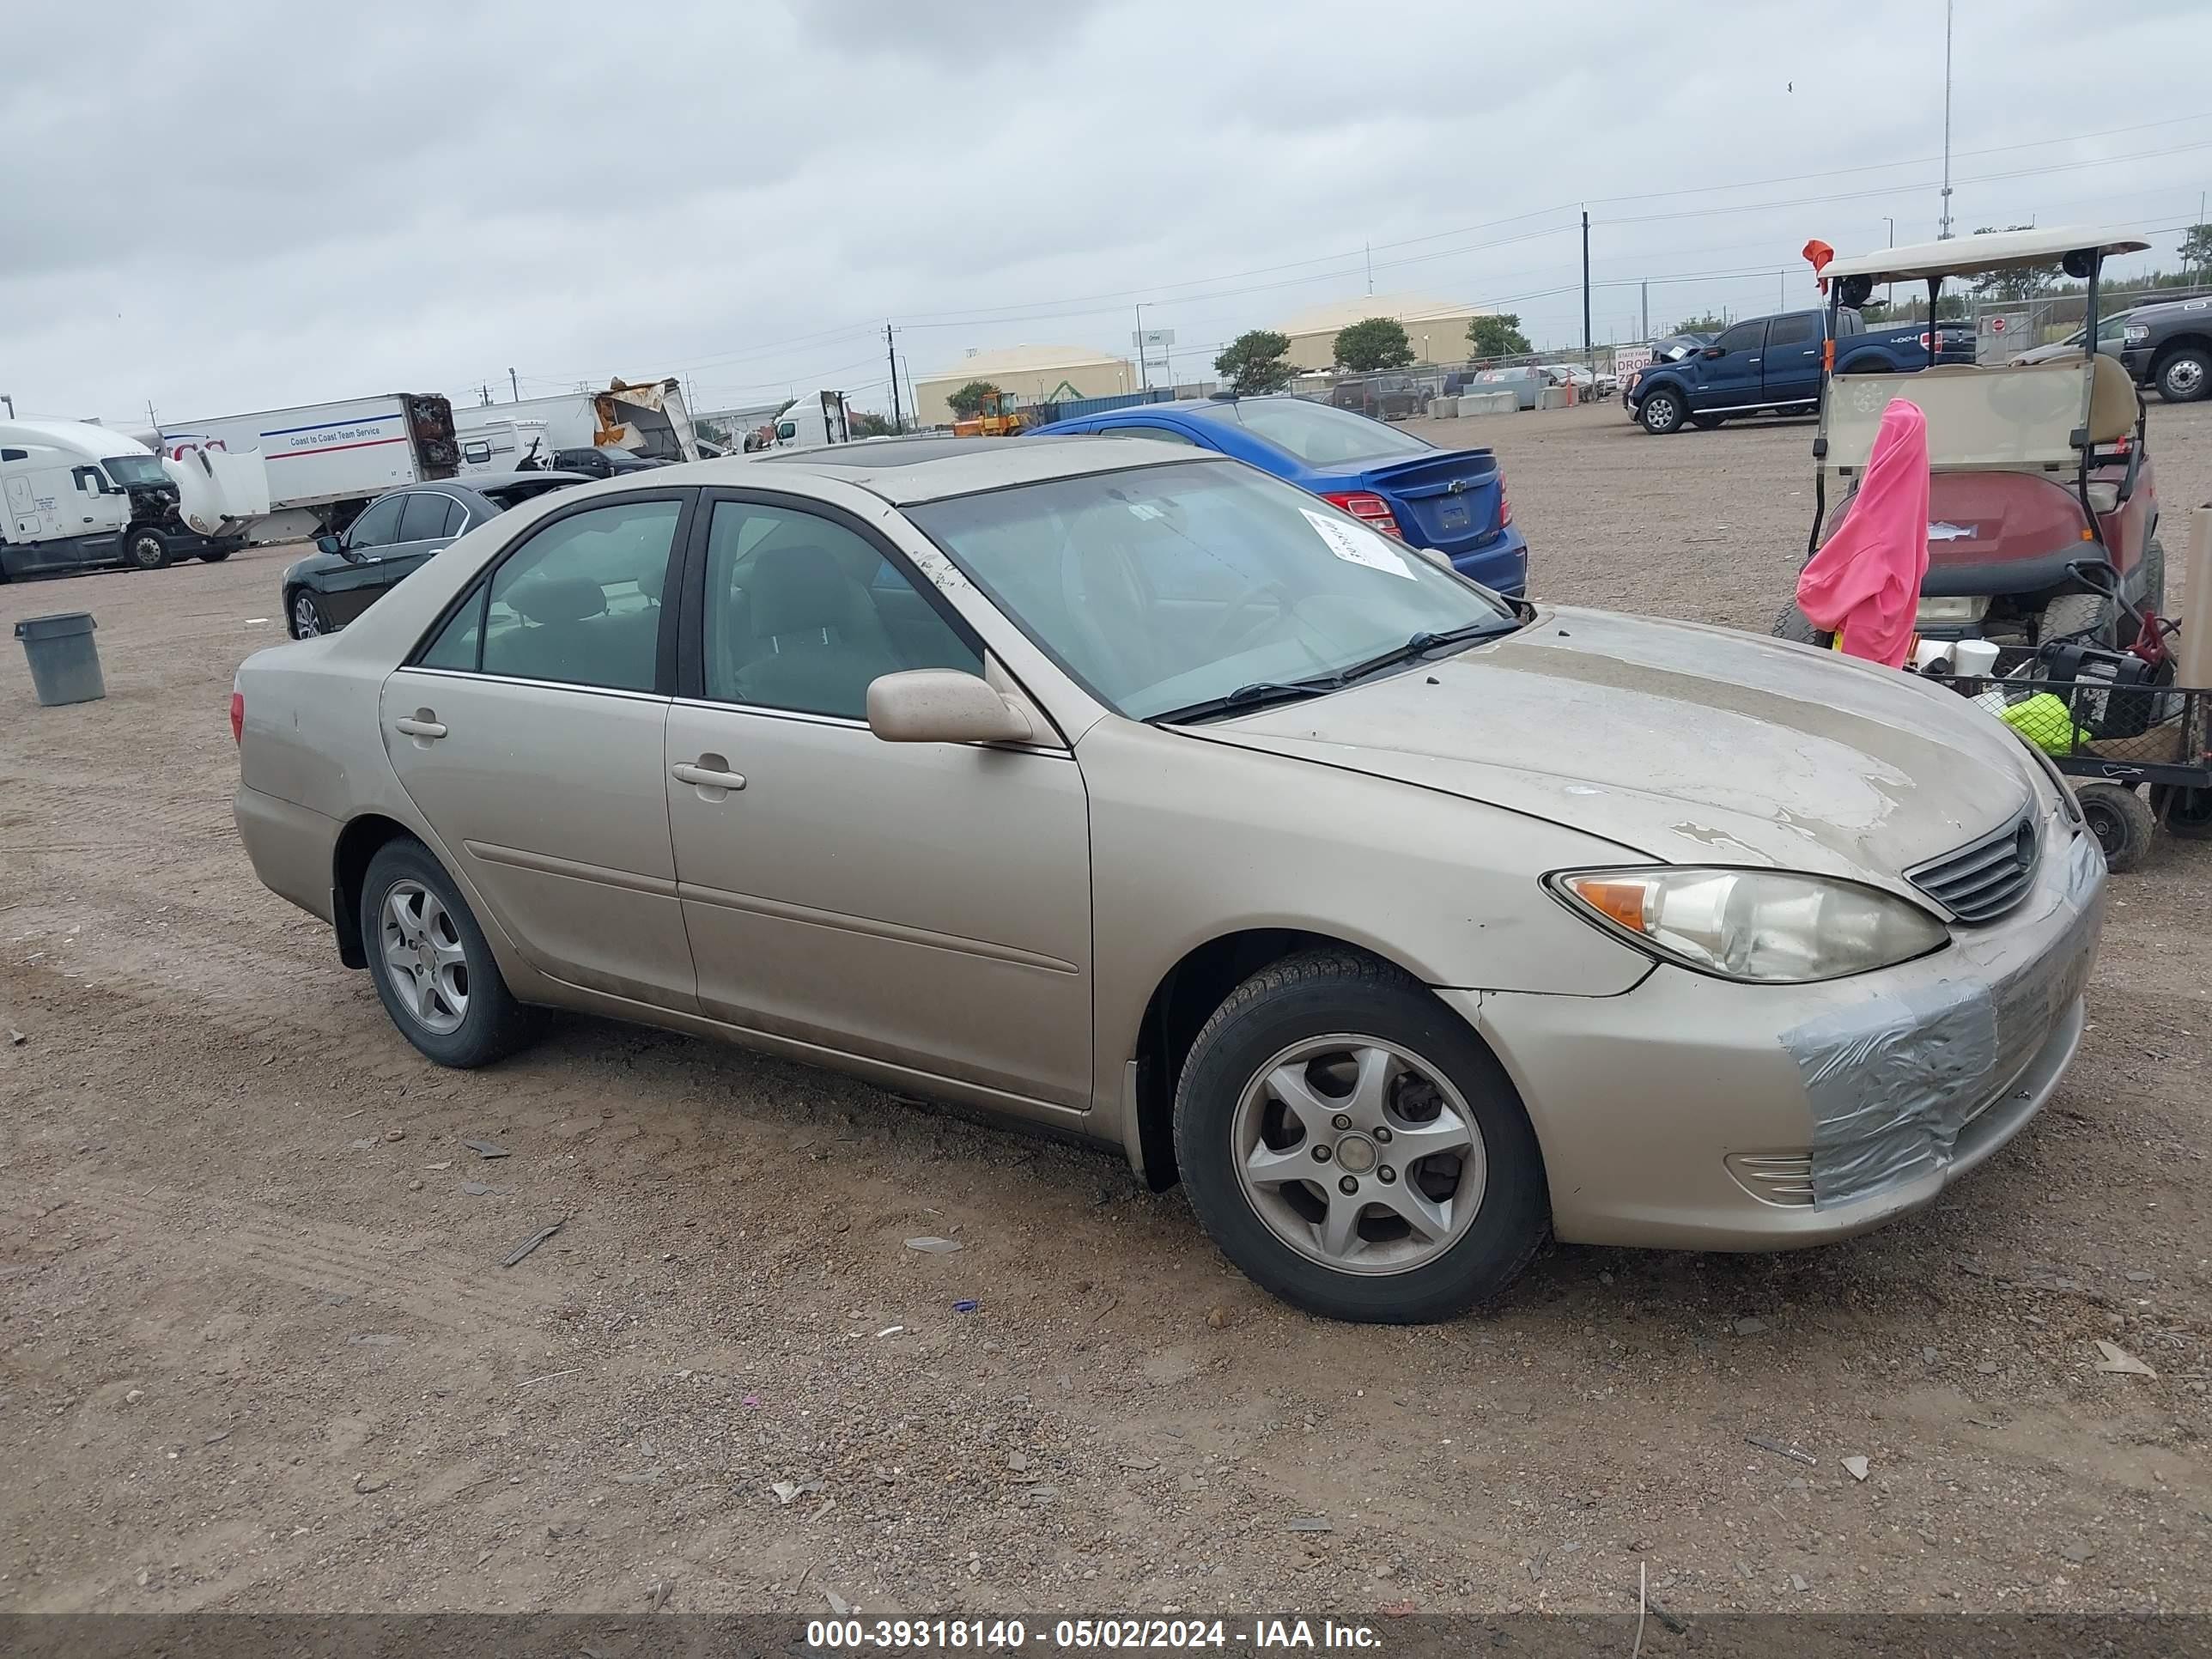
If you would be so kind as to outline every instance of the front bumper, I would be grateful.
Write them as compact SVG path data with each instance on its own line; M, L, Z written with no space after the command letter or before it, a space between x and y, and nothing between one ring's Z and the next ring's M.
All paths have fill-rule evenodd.
M2053 810L2043 823L2045 852L2034 890L2013 910L1989 926L1957 928L1951 945L1929 957L1873 974L1813 986L1744 986L1662 964L1629 993L1600 999L1448 990L1439 994L1480 1030L1517 1085L1544 1151L1557 1236L1569 1242L1704 1249L1772 1249L1850 1237L1923 1205L2008 1141L2054 1092L2081 1038L2084 988L2094 960L2103 918L2105 868L2093 837ZM1795 1202L1777 1198L1784 1182L1800 1185Z

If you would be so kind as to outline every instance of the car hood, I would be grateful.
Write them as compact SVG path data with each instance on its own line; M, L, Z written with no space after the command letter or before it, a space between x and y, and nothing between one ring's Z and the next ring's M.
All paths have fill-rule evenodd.
M1330 695L1189 729L1211 739L1388 777L1557 822L1668 862L1774 866L1902 887L1901 872L1996 830L2034 798L2034 763L2002 724L1958 696L1904 674L1732 630L1559 607L1505 639Z

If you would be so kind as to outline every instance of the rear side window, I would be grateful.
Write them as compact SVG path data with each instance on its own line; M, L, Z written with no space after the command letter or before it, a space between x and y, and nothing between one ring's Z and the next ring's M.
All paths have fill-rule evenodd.
M1770 348L1803 344L1816 339L1818 333L1816 318L1810 313L1774 318L1769 324L1766 343Z
M427 491L406 496L396 541L404 544L434 539L453 532L447 527L451 520L463 513L457 501L441 493Z
M674 500L619 501L556 520L532 534L499 565L489 582L480 653L482 672L578 685L647 692L655 686L661 597L682 504Z
M456 611L418 661L422 667L473 672L477 670L486 585L480 582L466 604Z

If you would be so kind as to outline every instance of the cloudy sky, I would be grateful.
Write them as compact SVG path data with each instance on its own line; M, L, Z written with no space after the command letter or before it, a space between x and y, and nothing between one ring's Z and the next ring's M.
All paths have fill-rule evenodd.
M11 12L0 78L10 161L0 173L0 387L25 415L178 420L406 389L533 396L608 379L683 375L706 409L839 386L866 408L888 404L884 322L919 380L978 348L1067 341L1127 352L1133 317L1176 331L1176 373L1188 379L1235 333L1371 288L1514 309L1540 345L1580 339L1579 211L1591 213L1596 338L1634 337L1646 278L1655 331L1691 312L1813 302L1797 249L1815 235L1845 251L1936 234L1942 142L1942 0L1860 3L1489 0L799 0L635 6L395 1L346 9L229 0L211 7L119 7L94 29L68 7ZM2212 181L2212 5L2158 0L2094 10L2041 0L1958 0L1953 164L1957 224L2104 221L2142 227L2166 257Z

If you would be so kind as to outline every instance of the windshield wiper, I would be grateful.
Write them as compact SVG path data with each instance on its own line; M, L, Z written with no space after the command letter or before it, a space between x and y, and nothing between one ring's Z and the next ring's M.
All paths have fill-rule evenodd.
M1334 677L1338 685L1346 684L1366 674L1425 655L1440 647L1472 642L1515 631L1521 624L1517 618L1489 618L1443 632L1421 631L1412 635L1402 646L1343 669Z
M1333 675L1321 678L1299 682L1257 682L1242 685L1222 696L1203 700L1149 717L1150 723L1170 723L1190 720L1306 697L1322 696L1340 688L1340 676Z

